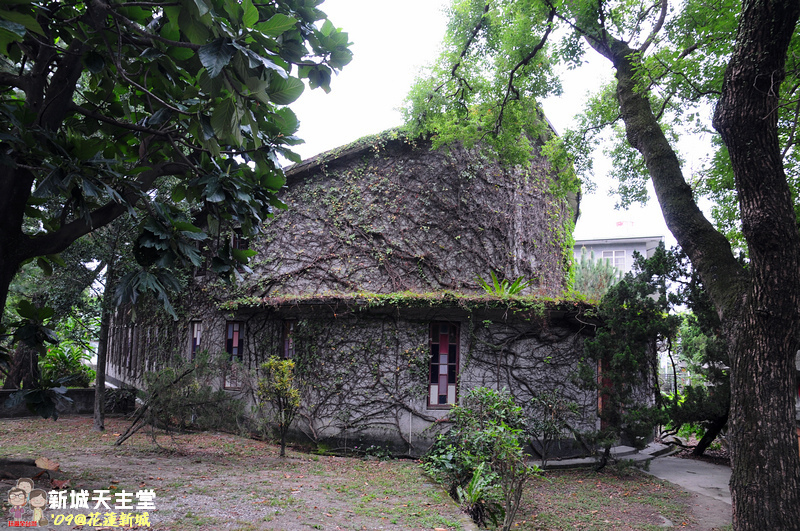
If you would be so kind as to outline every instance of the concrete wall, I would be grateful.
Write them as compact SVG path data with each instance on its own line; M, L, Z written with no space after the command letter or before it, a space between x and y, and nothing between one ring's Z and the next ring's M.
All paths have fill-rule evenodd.
M79 414L93 414L94 410L95 388L71 388L67 390L66 396L73 401L71 402L64 400L60 401L56 408L60 415ZM28 410L24 402L12 408L5 407L6 400L16 391L12 390L0 390L0 418L7 418L37 416L37 414ZM132 411L134 406L133 397L130 397L125 400L115 403L115 407L107 407L107 412L127 412ZM106 392L109 393L111 390L107 388Z

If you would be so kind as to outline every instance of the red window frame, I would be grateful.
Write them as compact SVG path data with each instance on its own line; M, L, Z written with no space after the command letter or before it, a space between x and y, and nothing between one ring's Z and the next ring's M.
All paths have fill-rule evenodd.
M460 335L459 324L445 321L437 321L430 324L429 344L430 362L428 408L449 408L457 404L458 396L458 382L460 359ZM447 345L446 349L441 348L443 344Z
M231 360L238 357L241 361L243 349L243 323L239 321L228 321L226 324L226 352L228 353Z

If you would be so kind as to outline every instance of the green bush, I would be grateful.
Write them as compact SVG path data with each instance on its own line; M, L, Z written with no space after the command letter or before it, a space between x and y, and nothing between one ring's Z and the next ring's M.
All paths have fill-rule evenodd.
M491 470L487 470L485 462L480 462L476 468L470 481L465 488L457 486L458 497L465 511L475 523L482 527L486 527L487 520L491 520L492 524L496 526L499 518L505 515L503 506L499 502L499 495L495 484L496 476Z
M508 530L518 509L525 480L538 469L528 467L520 441L524 437L526 424L524 413L507 390L497 391L486 388L475 388L462 399L462 405L452 408L449 418L454 424L449 431L438 436L433 446L423 458L422 465L425 470L445 485L452 497L464 505L465 509L479 525L485 525L486 519L496 521L503 518L503 530Z
M65 382L69 387L89 387L95 377L95 371L82 362L91 360L91 355L79 344L70 340L63 340L56 345L49 347L45 356L39 359L39 368L42 381L50 383L56 382L60 379L67 378Z

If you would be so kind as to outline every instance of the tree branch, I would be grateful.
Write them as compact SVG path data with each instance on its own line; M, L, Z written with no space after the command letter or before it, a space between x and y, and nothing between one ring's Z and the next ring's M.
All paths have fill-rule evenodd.
M556 14L555 9L551 9L547 21L547 29L539 41L534 47L532 51L525 56L510 72L506 91L498 116L494 132L498 132L502 125L503 115L506 106L511 99L512 92L516 95L515 99L519 99L518 93L513 84L516 72L521 68L529 64L532 59L539 53L546 43L553 27L552 23Z
M77 219L63 226L59 230L42 235L32 237L24 236L19 255L21 261L38 256L59 253L68 247L72 242L98 228L106 225L127 211L130 206L135 206L141 198L141 193L151 190L157 178L169 175L179 175L184 173L190 168L184 164L169 162L156 164L152 169L141 172L134 184L121 194L123 201L119 202L112 201L103 206L98 208L91 213L88 220L84 218Z
M121 122L102 114L87 109L73 102L69 106L70 110L78 113L90 118L125 129L153 135L168 137L170 132L141 126L137 124Z
M636 88L636 54L627 44L617 39L609 38L609 47L603 46L593 39L587 39L589 45L611 61L616 70L617 84L617 96L629 143L642 154L668 227L691 260L693 265L701 275L721 315L735 308L746 278L746 274L733 255L729 242L705 217L694 200L692 190L684 178L678 157L660 127L647 97Z
M29 83L26 77L21 75L17 75L9 73L4 72L0 72L0 85L2 85L17 88L26 91Z
M462 48L457 62L452 66L450 77L453 78L457 78L456 73L457 70L460 66L467 54L470 47L483 26L484 19L490 8L491 2L487 0L485 4L483 12L476 25L473 29L471 34ZM443 87L446 82L443 82L432 91L434 92L439 92Z
M655 25L643 44L638 51L643 54L652 43L653 43L656 36L663 26L667 13L667 0L661 0L661 11L658 19Z

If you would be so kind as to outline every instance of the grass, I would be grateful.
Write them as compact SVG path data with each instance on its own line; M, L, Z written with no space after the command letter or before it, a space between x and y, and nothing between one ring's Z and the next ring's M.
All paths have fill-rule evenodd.
M666 483L640 472L621 477L608 473L597 473L587 470L548 471L545 477L529 481L518 518L518 530L546 529L555 530L588 530L663 529L665 518L677 526L685 525L689 519L687 494Z
M128 424L121 418L108 419L108 433L93 432L91 418L65 417L55 423L38 419L0 419L0 440L4 441L3 454L8 457L48 457L61 463L61 470L71 482L70 488L139 490L154 488L157 510L151 513L152 529L181 531L213 528L249 530L367 529L430 530L441 527L450 531L473 528L467 518L437 484L432 482L414 461L381 461L306 454L289 450L287 458L279 458L277 445L221 433L157 434L155 445L149 434L137 434L119 448L112 444ZM686 495L673 487L638 472L626 478L575 470L548 473L529 482L514 530L599 530L658 529L666 518L679 526L688 520ZM0 481L0 498L12 483Z

